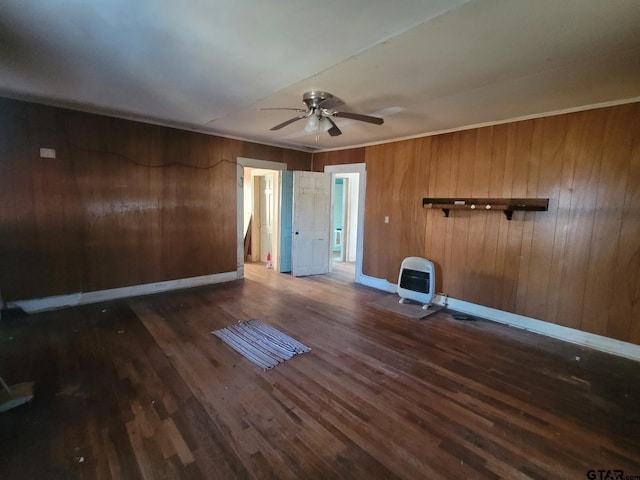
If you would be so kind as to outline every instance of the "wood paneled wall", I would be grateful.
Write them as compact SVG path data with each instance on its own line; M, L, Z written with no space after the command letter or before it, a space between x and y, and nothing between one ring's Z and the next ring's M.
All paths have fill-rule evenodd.
M437 289L455 298L638 344L640 344L640 103L624 105L476 129L365 148L367 179L363 273L396 282L400 264L405 256L416 255L432 259L437 266ZM422 209L422 197L549 197L549 212L515 212L510 222L499 212L453 211L448 219L438 210ZM329 153L315 155L314 164L323 166L332 162ZM340 158L349 157L349 151L340 151ZM390 224L383 223L385 215L390 216Z
M236 156L288 163L290 169L309 170L311 156L306 153L118 119L4 99L0 99L0 288L6 301L91 291L226 272L236 270ZM56 159L40 158L40 147L55 148Z
M354 164L357 163L365 163L365 150L364 146L359 148L347 149L327 152L313 153L311 161L313 171L324 171L324 167L328 165Z

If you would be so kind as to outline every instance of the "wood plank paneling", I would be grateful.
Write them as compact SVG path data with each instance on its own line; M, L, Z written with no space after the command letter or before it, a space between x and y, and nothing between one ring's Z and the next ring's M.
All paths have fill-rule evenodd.
M571 202L567 227L567 247L564 254L564 268L563 273L564 281L562 286L564 299L559 306L558 314L560 321L581 329L588 270L592 252L591 243L595 215L598 184L601 164L605 121L606 115L591 115L587 112L582 112L576 115L578 122L578 141L574 148L576 152L576 160L573 180ZM566 299L572 299L569 303Z
M530 135L530 145L519 155L523 161L527 158L527 163L526 183L524 182L526 189L522 198L538 198L537 192L540 164L540 156L543 122L534 119L530 124L532 129ZM528 222L523 222L522 239L520 250L520 257L525 260L518 272L515 310L524 310L529 291L529 274L532 267L531 263L538 259L532 257L532 243L534 230L536 222ZM527 151L529 155L524 155Z
M432 172L431 153L431 138L423 138L414 140L415 156L421 160L418 162L410 162L409 165L413 167L409 180L412 184L407 191L420 195L426 195L429 191L429 186L431 183ZM423 213L422 205L417 205L413 202L414 194L403 193L404 206L411 209L411 217L409 220L415 227L412 233L413 237L411 247L412 255L423 256L423 252L426 246L426 232L427 218Z
M425 239L423 252L420 256L434 260L434 265L436 276L436 291L443 291L441 265L444 263L440 260L445 258L446 252L445 248L446 230L448 224L445 217L440 215L432 216L424 216L422 211L417 213L425 217ZM429 138L428 147L423 150L423 169L429 171L429 183L422 186L428 192L445 192L448 190L449 172L449 163L441 164L443 155L439 155L437 144ZM441 235L434 235L434 231L440 231ZM440 141L440 146L444 143Z
M640 343L640 254L638 157L640 150L640 103L634 103L429 137L428 148L424 138L364 148L367 167L367 200L365 216L364 273L396 283L400 261L419 250L436 264L437 288L456 298L635 343ZM424 197L542 197L550 199L548 212L516 212L510 222L497 212L452 211L449 219L442 217L439 211L423 210L424 223L411 214ZM332 152L322 154L322 164L333 161ZM392 229L381 221L391 211ZM422 179L411 187L406 175ZM424 240L414 231L423 230ZM415 242L424 242L421 250ZM340 159L349 155L343 150Z
M0 288L5 301L17 300L92 291L232 271L236 269L236 159L240 156L287 163L290 168L309 170L311 154L285 149L5 99L0 99ZM54 148L58 156L54 159L39 158L40 147Z
M633 120L628 117L628 109L616 109L605 119L604 136L602 143L603 156L595 195L594 219L586 281L584 308L582 316L582 329L608 336L609 307L599 297L611 298L614 294L617 279L613 268L619 251L621 228L625 220L633 222L632 218L624 219L624 206L629 178L628 174L632 155L633 138L634 129L620 128L620 125ZM606 162L604 157L606 151ZM640 211L636 216L640 216Z
M459 144L458 137L454 135L445 135L432 144L440 145L435 151L437 156L434 160L437 164L439 169L442 173L438 175L438 182L435 188L442 193L451 192L451 188L457 183L458 162L456 161L459 148ZM444 274L441 267L451 264L453 239L453 231L454 223L442 216L438 216L439 220L437 224L441 228L433 230L433 234L438 238L444 231L445 236L444 243L444 256L442 260L435 258L436 272L440 271L442 274L442 286L441 291L445 292L449 291L449 283L452 277ZM427 216L427 221L433 221L433 216ZM429 252L426 252L425 257L431 258Z
M337 151L314 153L312 159L312 167L313 171L322 172L325 166L330 165L352 164L365 162L365 147L359 147L359 148L339 150Z
M481 302L489 290L487 286L491 280L485 276L485 262L487 257L485 253L485 242L487 238L483 235L487 230L488 215L474 215L471 211L469 216L467 250L467 261L465 267L468 271L468 275L464 276L463 295L475 303ZM475 145L468 141L469 145L473 150L470 154L475 159L464 167L472 172L471 187L465 190L470 191L473 197L480 198L489 198L489 187L491 171L492 128L487 128L476 131ZM465 157L469 154L464 153Z
M499 278L505 279L501 302L504 310L515 312L519 286L518 282L520 269L528 266L528 258L522 256L525 214L514 215L508 224L504 270L499 274ZM526 198L527 184L527 177L529 169L529 161L531 146L531 137L533 130L533 121L526 121L515 124L515 137L509 140L515 142L513 146L513 167L511 179L511 196L515 198Z
M615 268L613 272L613 289L607 325L609 335L615 338L630 336L636 343L640 343L640 292L640 246L639 242L640 234L640 138L636 127L633 131L633 142L630 154L630 163L626 179L626 183L624 205L622 209L622 223L620 233L620 240L617 248ZM625 112L624 125L638 127L638 113L628 107Z
M469 239L469 227L471 219L471 212L465 212L461 215L453 215L449 217L452 222L452 236L451 255L448 268L455 272L448 280L445 289L449 295L467 298L464 294L465 280L463 273L466 267L467 255L477 255L477 239ZM453 164L456 172L451 179L453 189L453 196L462 196L473 188L473 162L465 160L474 154L477 133L474 129L456 134L454 144L458 146L454 150Z
M366 148L367 180L365 206L365 222L363 266L363 273L375 277L385 278L389 273L391 277L387 263L387 249L392 245L389 236L389 224L384 224L384 217L390 215L389 208L391 204L391 190L387 180L391 178L393 164L392 147L388 144ZM367 229L371 231L373 235L368 234ZM393 281L397 283L397 278Z
M545 318L550 296L550 283L554 277L551 273L554 267L553 260L553 249L550 243L556 234L556 227L558 215L558 209L554 207L559 198L561 177L558 173L562 171L563 157L561 153L566 133L566 122L562 116L556 116L537 123L542 125L541 132L542 137L536 143L538 162L545 160L546 164L544 168L539 168L536 196L540 198L549 198L553 204L548 212L543 212L539 215L535 214L535 220L531 239L529 273L530 280L526 291L526 304L524 308L533 318ZM552 251L549 256L549 247Z
M501 238L506 238L504 234L508 226L500 215L486 215L487 219L486 228L484 235L485 250L483 256L483 268L482 273L485 280L485 289L484 296L492 302L499 302L501 297L501 280L495 277L496 273L500 268L497 262L504 262L504 256L500 256L501 248ZM508 130L505 126L494 126L493 131L490 157L491 159L488 198L503 198L503 190L507 159L506 152L507 142L503 139Z

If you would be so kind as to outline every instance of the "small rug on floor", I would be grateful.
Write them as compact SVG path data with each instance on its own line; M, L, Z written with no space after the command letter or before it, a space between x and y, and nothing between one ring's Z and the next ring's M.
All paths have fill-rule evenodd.
M211 332L234 350L265 370L273 368L278 364L293 357L294 355L309 352L311 349L280 331L257 320L250 320L237 323L228 327L217 330Z
M369 303L372 307L379 309L393 312L414 319L421 319L433 314L443 309L444 307L436 305L431 305L426 309L422 309L422 304L416 303L399 303L400 297L397 295L386 295L378 299Z

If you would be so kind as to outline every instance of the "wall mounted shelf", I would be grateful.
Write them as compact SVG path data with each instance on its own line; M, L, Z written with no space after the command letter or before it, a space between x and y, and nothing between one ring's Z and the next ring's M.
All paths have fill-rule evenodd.
M508 220L511 220L513 211L547 211L549 198L471 198L459 197L457 198L423 198L423 208L434 209L442 209L445 217L448 217L450 210L456 209L465 210L478 210L482 211L491 210L498 210L503 212Z

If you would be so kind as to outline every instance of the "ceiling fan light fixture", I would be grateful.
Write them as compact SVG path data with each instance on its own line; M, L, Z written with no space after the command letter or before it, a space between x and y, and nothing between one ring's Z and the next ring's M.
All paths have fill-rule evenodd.
M305 131L309 133L311 133L317 130L319 126L320 121L318 117L314 111L309 117L306 123L305 127Z
M317 139L319 139L320 134L326 132L331 136L340 136L342 133L332 118L345 118L377 125L382 125L384 122L383 118L339 110L335 109L344 102L331 94L326 92L313 90L303 93L303 102L307 108L306 110L295 108L282 107L264 108L261 110L292 110L301 114L276 125L269 130L276 131L305 118L304 134L310 134L315 133Z

